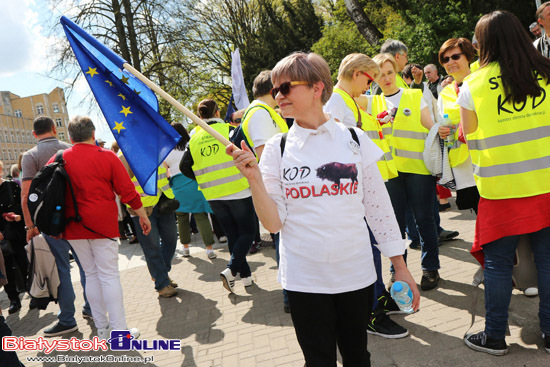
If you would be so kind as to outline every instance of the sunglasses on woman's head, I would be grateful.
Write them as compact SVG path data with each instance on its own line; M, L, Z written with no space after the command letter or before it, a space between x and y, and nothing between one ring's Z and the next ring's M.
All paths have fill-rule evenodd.
M442 64L445 64L449 62L450 60L451 59L456 61L460 59L461 55L463 55L463 53L458 53L450 56L442 57L441 62L442 60Z
M276 88L272 88L270 92L271 96L275 99L277 94L280 93L284 96L288 95L289 94L292 87L299 85L307 85L310 83L306 81L292 81L290 82L286 82L282 83Z

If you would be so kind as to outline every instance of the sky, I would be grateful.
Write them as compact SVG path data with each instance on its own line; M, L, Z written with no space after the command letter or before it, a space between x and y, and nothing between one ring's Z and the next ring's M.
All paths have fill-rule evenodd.
M69 9L73 0L66 0L58 1L58 8L52 8L47 0L2 0L2 8L0 12L0 43L2 50L0 60L0 91L9 91L22 97L50 92L55 87L66 88L67 82L63 80L57 80L49 72L55 61L54 53L55 47L65 38L64 34L60 34L54 37L48 37L48 24L64 15L71 16L63 13L59 9ZM99 109L94 107L90 112L90 101L94 98L89 92L89 87L84 78L79 78L73 91L70 95L66 95L68 112L70 118L77 115L89 115L96 125L96 137L111 143L114 138ZM74 79L77 74L77 70L69 79Z

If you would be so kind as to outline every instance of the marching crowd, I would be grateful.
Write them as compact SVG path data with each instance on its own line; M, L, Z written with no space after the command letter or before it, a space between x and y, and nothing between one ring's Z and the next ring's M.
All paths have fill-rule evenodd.
M245 111L235 112L229 125L220 119L220 109L212 98L199 102L198 114L210 127L235 144L225 147L204 128L196 127L190 133L179 123L171 124L182 138L158 169L157 196L146 195L115 143L112 151L98 147L92 120L77 115L68 125L72 146L56 139L55 125L49 117L39 117L33 122L37 146L23 154L20 186L13 179L0 182L0 202L5 268L0 268L10 302L9 314L18 311L28 264L24 246L30 239L44 238L52 251L59 274L59 322L43 331L49 337L76 331L74 296L69 269L70 251L80 270L85 302L81 316L94 319L98 337L106 339L111 329L128 329L134 338L139 336L139 330L126 325L115 238L133 235L142 248L154 287L161 297L174 297L178 286L169 275L178 237L188 257L193 221L201 236L209 259L215 259L213 229L220 240L226 237L231 259L220 275L223 286L232 293L239 277L245 287L254 285L246 255L259 249L259 222L271 233L276 249L285 310L290 313L307 366L335 366L338 346L344 366L370 366L367 334L391 338L404 338L409 332L388 316L400 311L383 281L381 254L391 259L391 283L404 280L412 290L414 311L420 306L420 292L407 267L407 237L411 240L409 248L420 249L422 273L420 289L426 292L439 286L439 245L459 235L457 231L441 229L439 212L449 207L450 189L456 190L456 204L460 210L472 210L477 214L475 239L471 252L484 268L486 323L483 331L465 336L465 344L472 349L498 356L508 352L505 340L515 252L520 235L528 235L538 274L538 288L532 290L540 299L540 326L546 349L550 353L550 122L550 101L546 101L550 71L547 32L534 44L517 18L507 11L495 11L480 18L472 42L466 38L450 38L440 47L438 58L448 77L439 77L436 65L408 64L408 47L397 40L386 40L379 55L349 54L341 62L334 86L330 69L322 57L313 53L294 53L282 59L271 71L263 71L253 80L253 101ZM69 222L61 239L39 233L27 206L32 178L62 150L65 167L74 188L82 222ZM537 10L538 23L550 32L550 1ZM66 201L66 217L75 216L75 207L71 200ZM0 316L2 335L8 335L7 325Z

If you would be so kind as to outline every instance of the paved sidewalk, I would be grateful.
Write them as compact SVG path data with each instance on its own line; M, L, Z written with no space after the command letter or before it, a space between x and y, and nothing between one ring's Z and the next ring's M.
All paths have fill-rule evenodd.
M191 258L183 258L179 250L170 276L179 284L178 296L168 299L158 299L144 261L140 246L124 243L120 247L119 261L128 325L141 329L141 339L182 339L182 351L98 352L55 352L50 355L98 356L102 354L154 357L154 361L146 366L278 366L304 366L304 361L294 333L290 316L284 313L280 286L276 281L275 251L270 245L249 258L256 284L245 289L238 280L235 294L231 295L223 288L218 273L225 268L229 255L226 246L217 245L218 258L212 261L207 258L199 236L194 236ZM442 214L442 226L447 229L460 231L459 240L447 242L440 249L442 281L436 290L422 292L421 309L417 314L391 317L410 330L411 336L400 340L391 340L369 335L369 345L373 366L481 366L485 367L520 366L550 366L550 356L544 349L538 325L538 298L528 298L518 291L514 291L510 308L510 335L507 339L510 350L507 356L495 357L470 350L463 344L462 337L470 323L471 296L475 291L480 294L474 331L482 330L484 322L483 289L474 289L470 284L478 265L468 252L473 239L475 218L470 213L453 210ZM22 310L14 315L7 316L8 301L3 291L0 295L0 305L15 335L33 338L40 336L43 329L56 321L57 305L51 303L45 311L28 310L28 296L24 297ZM97 335L93 323L82 318L79 311L83 301L77 270L73 270L79 331L63 337L86 339ZM77 363L28 362L25 357L46 356L43 352L19 352L20 358L26 366L75 366ZM408 264L415 278L419 283L421 275L419 250L410 250ZM82 363L81 366L136 366L138 363ZM388 263L386 259L384 265L386 282Z

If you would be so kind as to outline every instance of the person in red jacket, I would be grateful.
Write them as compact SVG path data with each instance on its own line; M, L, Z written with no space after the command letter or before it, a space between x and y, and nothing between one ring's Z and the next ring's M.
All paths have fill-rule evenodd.
M63 158L66 162L65 167L75 192L79 214L82 218L82 222L69 221L62 236L68 240L80 259L86 275L86 287L85 291L91 307L94 322L98 330L98 338L107 339L111 330L127 330L118 265L118 244L114 239L119 236L117 221L118 213L115 195L120 196L121 201L130 205L140 217L139 222L144 234L148 235L151 228L150 222L141 203L140 197L121 162L113 152L95 145L95 128L91 119L87 117L77 116L68 123L69 134L74 146L64 151ZM69 189L67 191L65 216L69 218L74 216L75 210ZM139 336L139 330L130 328L130 334L135 337ZM53 156L48 163L54 162Z

